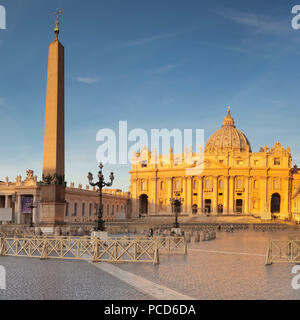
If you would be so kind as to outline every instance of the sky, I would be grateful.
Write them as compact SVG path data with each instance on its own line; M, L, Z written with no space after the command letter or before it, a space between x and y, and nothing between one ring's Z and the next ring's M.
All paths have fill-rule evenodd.
M7 30L0 30L0 181L7 176L13 181L20 174L25 177L27 169L33 169L41 180L43 152L48 46L54 39L55 9L59 8L63 11L60 28L60 40L65 48L66 182L87 184L87 172L97 172L96 151L100 144L96 139L97 131L104 128L117 129L119 120L128 120L128 129L142 128L148 131L155 128L205 129L205 140L221 126L229 105L238 129L246 134L254 151L265 145L272 147L277 140L286 148L290 145L293 157L293 164L300 164L299 106L300 30L294 30L290 24L294 15L290 12L297 2L284 0L251 1L241 0L151 0L84 0L0 0L0 4L6 8ZM107 178L111 169L115 174L114 188L128 189L130 165L106 165L103 170Z

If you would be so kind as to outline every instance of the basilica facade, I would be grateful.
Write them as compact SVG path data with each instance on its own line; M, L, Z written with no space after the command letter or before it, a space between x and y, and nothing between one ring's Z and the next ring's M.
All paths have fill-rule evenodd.
M171 147L168 157L169 161L165 161L166 155L157 155L145 148L135 155L130 173L131 179L132 215L136 216L172 214L176 210L183 215L251 215L265 219L277 218L287 220L297 220L300 209L300 175L296 166L291 168L292 157L290 148L285 149L278 141L271 147L264 147L257 152L253 152L249 141L243 132L237 129L229 108L222 125L207 141L204 151L193 152L185 150L183 155L174 154ZM202 169L197 171L198 163L202 163ZM157 157L158 161L152 161L153 157ZM187 162L186 159L193 159Z

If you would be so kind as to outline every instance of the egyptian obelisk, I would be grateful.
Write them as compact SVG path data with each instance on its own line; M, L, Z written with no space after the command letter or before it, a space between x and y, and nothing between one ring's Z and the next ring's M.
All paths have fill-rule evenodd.
M47 84L46 106L45 119L44 146L43 163L43 179L41 185L41 223L49 227L64 223L65 197L65 163L64 128L64 47L59 41L59 15L61 12L57 9L56 16L57 14L55 33L56 39L49 45Z

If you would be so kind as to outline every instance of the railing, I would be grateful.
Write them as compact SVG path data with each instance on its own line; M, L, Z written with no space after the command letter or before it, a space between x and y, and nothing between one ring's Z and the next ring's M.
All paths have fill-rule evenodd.
M164 254L172 254L170 253L179 254L187 254L187 242L185 237L169 236L158 236L150 237L140 236L134 235L136 236L130 236L110 237L107 239L112 240L116 240L125 242L129 240L131 241L136 240L149 240L156 241L159 253ZM69 241L77 239L90 240L90 236L59 236L49 235L45 236L31 235L26 235L22 238L29 239L64 239Z
M114 263L127 262L138 262L158 264L159 260L157 242L158 241L141 239L129 240L114 239L100 240L97 238L65 238L61 237L51 238L34 237L30 238L0 238L0 256L7 256L34 257L42 259L52 259L50 258L63 259L92 260L94 262L110 262Z
M289 225L284 224L280 223L261 223L257 224L253 224L253 230L256 231L274 231L285 230L289 228Z
M267 265L271 265L273 263L300 263L300 240L270 240L269 243L268 250L267 248L266 260L265 264Z
M52 259L50 258L65 259L90 260L97 262L110 262L114 263L129 262L137 262L159 264L159 253L187 253L187 245L185 237L155 237L151 238L135 237L109 238L106 240L100 240L99 238L83 237L53 236L29 236L20 238L12 238L4 237L0 238L0 256L11 256L30 257L44 259Z
M154 236L153 238L145 237L138 237L131 238L127 236L125 236L117 239L124 239L122 240L129 239L140 239L147 240L152 239L157 242L157 247L159 251L160 254L187 254L187 242L185 237L176 237L169 236L165 237L161 236Z

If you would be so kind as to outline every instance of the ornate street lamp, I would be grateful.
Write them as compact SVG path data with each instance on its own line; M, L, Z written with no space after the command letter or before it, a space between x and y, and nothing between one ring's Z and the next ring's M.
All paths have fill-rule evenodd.
M29 227L32 228L34 227L33 220L33 209L36 209L38 206L38 201L34 201L32 205L29 205L26 207L31 209L30 219L30 223Z
M98 182L94 183L93 182L93 175L89 171L88 176L89 183L92 187L97 186L99 189L99 201L98 218L96 222L95 231L104 231L104 221L102 220L103 212L102 195L102 191L103 187L111 187L113 183L114 177L114 176L113 172L111 172L109 177L111 181L107 183L104 181L104 177L102 173L103 166L102 162L100 162L99 167L100 169L98 173Z
M176 197L174 198L170 198L169 200L172 206L172 210L173 212L175 211L175 219L174 228L179 228L178 218L178 214L180 211L181 205L183 204L184 200L183 198L179 198L180 196L180 194L178 193L176 193ZM175 210L174 209L175 207Z

